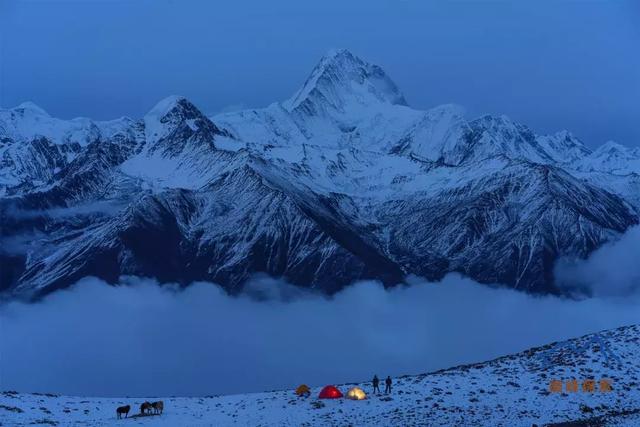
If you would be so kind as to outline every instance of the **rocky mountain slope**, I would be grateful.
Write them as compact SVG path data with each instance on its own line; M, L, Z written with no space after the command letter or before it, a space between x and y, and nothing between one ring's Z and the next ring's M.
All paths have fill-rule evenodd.
M357 279L374 278L392 286L411 273L435 279L455 270L484 283L498 283L536 293L560 292L553 279L553 265L558 256L584 256L637 223L640 204L640 152L610 143L593 152L568 132L542 136L506 117L487 116L468 120L459 106L445 105L424 112L410 108L400 90L383 70L342 49L325 55L297 93L288 100L259 109L206 117L187 98L167 97L140 120L125 118L103 122L88 119L58 120L29 102L0 112L0 290L6 295L37 296L68 285L89 274L114 282L121 275L141 275L186 284L196 280L210 280L236 292L252 273L263 272L331 293Z
M577 426L635 426L640 420L640 393L638 387L640 379L640 329L637 325L614 329L532 349L486 362L456 367L432 373L394 378L392 395L371 394L371 382L363 382L337 385L344 392L355 385L361 387L368 395L366 400L356 401L341 399L320 401L317 397L324 384L313 384L311 398L299 398L294 394L295 384L288 390L240 395L209 397L94 398L6 392L0 394L0 417L13 425L47 424L63 426L86 425L102 426L117 425L125 421L116 420L115 407L132 404L132 415L138 413L140 404L146 400L163 400L165 410L161 416L134 418L138 424L158 426L253 425L269 426L354 425L393 426L451 425L462 426L490 425L495 426L572 425ZM566 386L577 380L577 391ZM551 381L560 381L560 388L556 389Z

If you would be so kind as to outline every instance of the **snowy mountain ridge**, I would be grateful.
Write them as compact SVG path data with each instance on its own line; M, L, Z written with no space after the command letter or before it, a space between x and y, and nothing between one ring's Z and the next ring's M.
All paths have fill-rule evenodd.
M0 211L2 218L0 261L4 266L0 289L9 295L40 295L68 285L88 274L115 282L120 274L144 275L185 284L198 280L211 280L235 292L251 274L260 272L283 277L296 284L333 292L357 279L374 278L392 286L410 273L436 280L455 270L485 283L499 283L534 293L561 292L554 284L553 265L558 256L584 256L638 222L640 151L609 144L593 152L567 131L542 136L505 116L484 116L468 121L461 106L447 105L424 111L412 110L386 72L343 49L324 56L296 94L287 100L267 107L207 117L185 97L173 96L162 100L139 121L126 118L103 122L88 119L58 120L31 103L0 111Z

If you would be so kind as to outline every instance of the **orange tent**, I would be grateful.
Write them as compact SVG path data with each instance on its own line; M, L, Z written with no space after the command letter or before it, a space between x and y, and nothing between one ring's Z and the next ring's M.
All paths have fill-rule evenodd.
M308 395L310 395L310 387L305 384L301 384L303 385L298 386L295 391L295 394L299 396Z

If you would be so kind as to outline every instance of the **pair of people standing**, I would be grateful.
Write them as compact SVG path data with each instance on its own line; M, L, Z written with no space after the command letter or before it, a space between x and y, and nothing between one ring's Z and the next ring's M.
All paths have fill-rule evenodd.
M391 393L391 389L392 381L389 375L385 380L385 394L389 394ZM374 393L378 393L380 392L379 385L379 380L376 374L374 377L372 381L373 385L373 391Z

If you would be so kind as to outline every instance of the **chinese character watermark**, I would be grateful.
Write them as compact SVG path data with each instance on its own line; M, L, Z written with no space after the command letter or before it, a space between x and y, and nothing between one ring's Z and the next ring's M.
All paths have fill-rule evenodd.
M571 379L563 382L562 380L554 379L551 380L549 386L549 391L552 393L562 393L564 391L568 393L575 393L579 391L586 393L603 392L612 392L611 379L604 378L597 381L594 379L585 379L579 382L577 379Z

